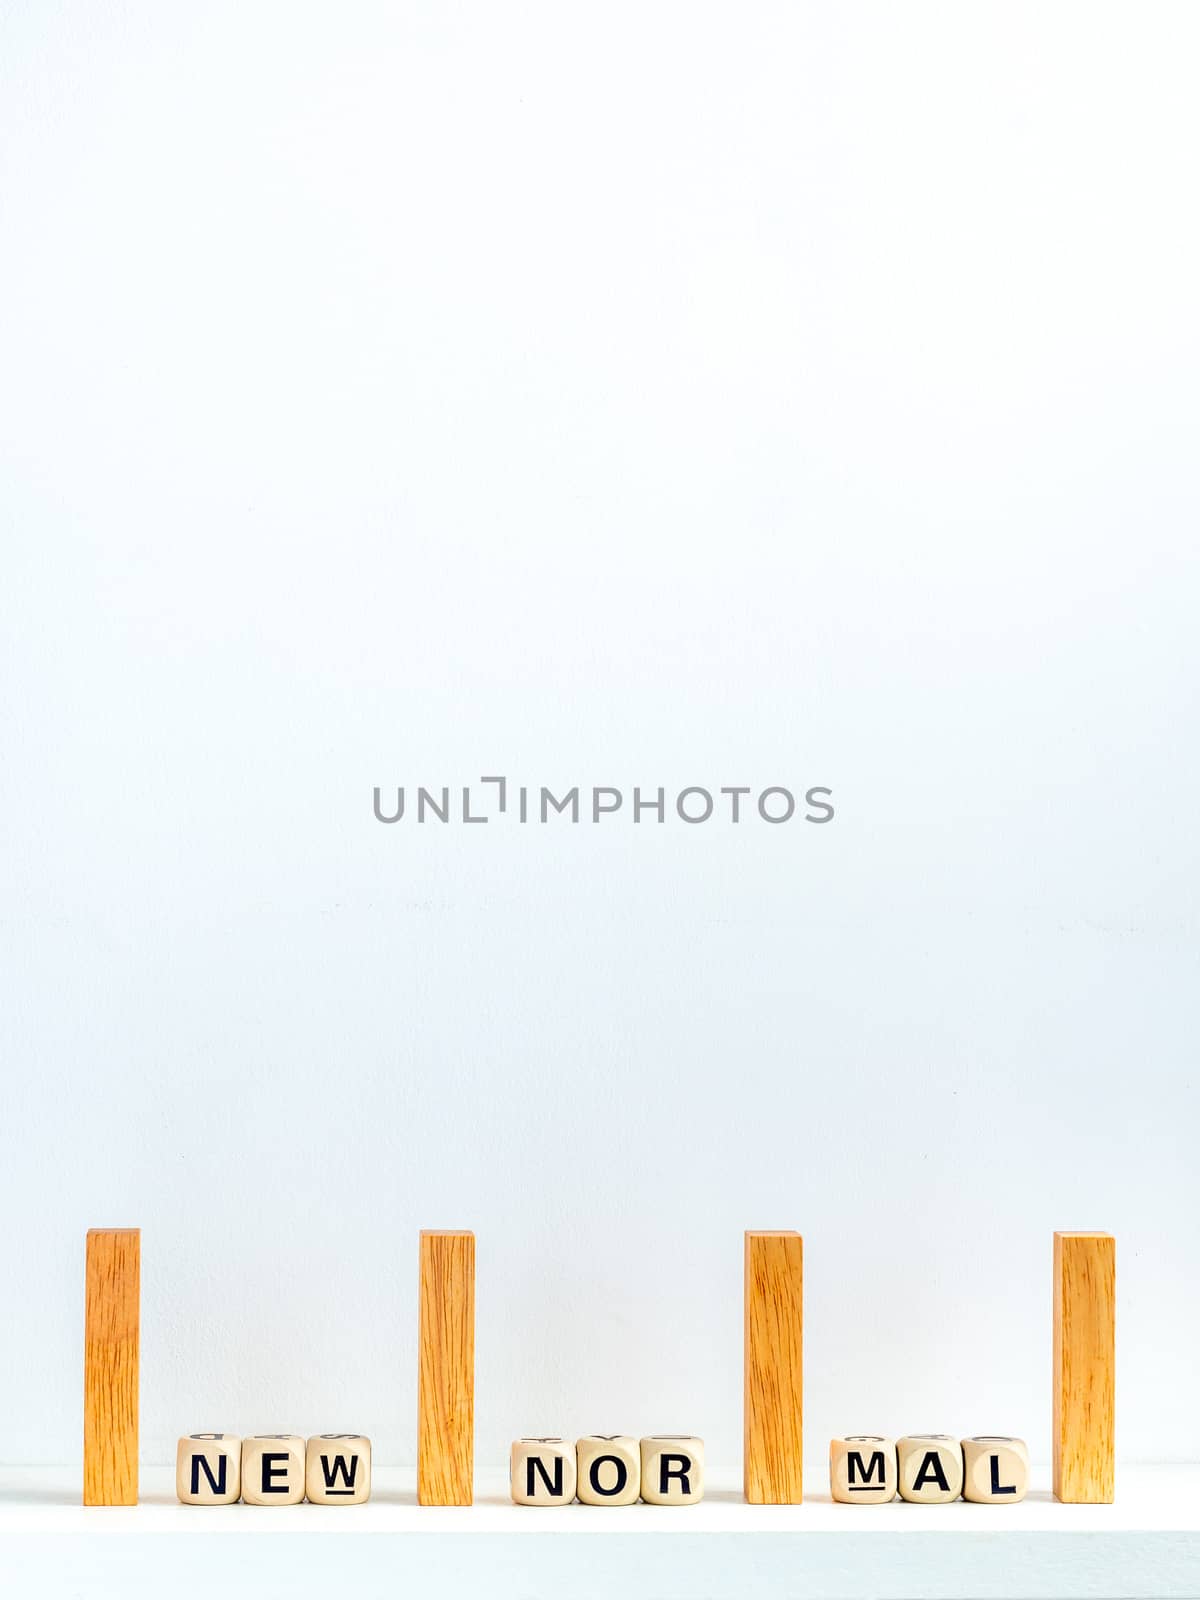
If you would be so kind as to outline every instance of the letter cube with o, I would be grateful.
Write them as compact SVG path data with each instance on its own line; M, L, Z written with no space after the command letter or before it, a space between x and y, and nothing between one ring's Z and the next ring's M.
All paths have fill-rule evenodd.
M534 1506L553 1506L570 1504L576 1498L577 1458L575 1442L558 1437L526 1437L512 1442L510 1458L510 1482L512 1499L516 1504Z
M905 1436L897 1441L898 1483L899 1493L904 1500L916 1503L946 1503L957 1499L963 1490L963 1453L959 1440L950 1436L931 1434Z
M704 1493L704 1442L695 1436L664 1436L644 1436L640 1442L641 1466L641 1494L644 1501L654 1505L690 1505L702 1501Z
M246 1504L259 1506L297 1504L303 1500L305 1492L306 1442L302 1436L278 1434L244 1438L242 1445L242 1497Z
M867 1436L834 1437L830 1445L830 1478L832 1498L842 1503L875 1504L888 1503L894 1499L897 1491L897 1455L895 1441L885 1436Z
M370 1498L371 1476L371 1444L368 1437L355 1434L324 1434L307 1440L305 1484L307 1498L311 1503L325 1505L349 1505L365 1503Z
M964 1460L964 1480L963 1495L966 1500L985 1504L1014 1504L1024 1499L1028 1487L1029 1461L1027 1446L1023 1440L1002 1436L976 1436L961 1440Z
M209 1506L230 1504L239 1500L241 1489L241 1462L242 1440L236 1436L216 1432L192 1434L178 1439L176 1482L177 1497L183 1504Z
M577 1493L581 1503L600 1506L625 1506L638 1501L640 1490L640 1447L638 1439L628 1436L607 1436L591 1435L577 1440Z

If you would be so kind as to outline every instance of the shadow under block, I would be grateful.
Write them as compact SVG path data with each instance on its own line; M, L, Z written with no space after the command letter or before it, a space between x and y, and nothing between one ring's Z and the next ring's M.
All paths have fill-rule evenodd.
M419 1504L430 1506L460 1506L473 1504L474 1448L474 1318L475 1240L472 1232L422 1231L420 1238L417 1478Z
M1114 1493L1115 1238L1105 1233L1055 1232L1054 1237L1053 1344L1053 1491L1059 1501L1071 1503L1112 1503Z
M140 1229L92 1229L87 1233L86 1252L83 1492L85 1506L137 1505L138 1496L139 1345L140 1301Z
M754 1504L799 1504L802 1500L802 1426L803 1240L797 1232L745 1232L744 1437L744 1498Z

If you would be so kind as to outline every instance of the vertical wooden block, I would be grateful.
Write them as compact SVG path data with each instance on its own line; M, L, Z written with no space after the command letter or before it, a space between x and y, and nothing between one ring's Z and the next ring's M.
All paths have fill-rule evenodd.
M762 1504L796 1504L802 1502L802 1424L803 1240L797 1232L747 1232L745 1236L744 1450L744 1496L748 1502Z
M1058 1232L1054 1233L1053 1364L1053 1487L1057 1500L1072 1503L1112 1503L1114 1495L1115 1239L1110 1233Z
M474 1300L475 1240L473 1232L423 1231L420 1236L418 1418L418 1502L423 1505L471 1505L473 1501Z
M89 1230L86 1238L83 1504L89 1506L138 1504L139 1325L140 1313L140 1229Z

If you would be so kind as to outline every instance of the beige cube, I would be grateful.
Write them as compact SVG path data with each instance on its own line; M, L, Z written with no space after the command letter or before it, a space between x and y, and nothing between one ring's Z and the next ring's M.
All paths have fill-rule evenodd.
M577 1440L577 1494L581 1503L600 1506L625 1506L637 1501L640 1491L640 1445L636 1438L629 1436L610 1436L590 1435Z
M570 1504L575 1499L577 1475L577 1453L574 1441L554 1436L521 1438L512 1443L510 1455L510 1475L511 1497L515 1504L533 1506L553 1506Z
M285 1434L246 1437L242 1444L242 1496L245 1504L261 1506L297 1504L303 1500L305 1491L306 1441L302 1436Z
M963 1455L960 1440L947 1435L931 1434L904 1436L897 1441L898 1491L904 1500L924 1504L944 1503L956 1500L963 1490Z
M177 1448L176 1479L177 1498L184 1504L203 1506L224 1505L237 1502L241 1491L241 1437L214 1432L193 1434L179 1438Z
M370 1498L371 1480L371 1441L365 1436L349 1433L315 1435L307 1441L305 1487L307 1498L311 1503L325 1505L351 1505L364 1503Z
M892 1501L897 1493L897 1458L895 1441L887 1436L840 1436L832 1440L830 1446L830 1478L832 1498L842 1503L880 1504Z
M1028 1488L1029 1459L1027 1446L1023 1440L1002 1436L977 1436L961 1440L964 1463L964 1498L969 1501L990 1504L1014 1504L1024 1499Z
M704 1443L699 1437L661 1435L643 1437L640 1442L641 1468L641 1496L649 1505L688 1505L700 1502L704 1495Z

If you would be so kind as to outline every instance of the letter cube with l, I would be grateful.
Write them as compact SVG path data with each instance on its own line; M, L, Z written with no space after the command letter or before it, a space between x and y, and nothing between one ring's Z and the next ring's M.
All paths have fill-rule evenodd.
M305 1491L306 1442L302 1436L278 1434L244 1438L242 1446L242 1495L245 1504L261 1506L297 1504L303 1500Z
M577 1474L576 1446L574 1442L558 1437L527 1437L512 1442L510 1458L510 1479L512 1500L518 1505L549 1506L570 1504L575 1499Z
M217 1432L192 1434L178 1439L176 1482L177 1497L183 1504L208 1506L230 1504L239 1500L241 1489L241 1438Z
M647 1503L655 1505L686 1505L698 1503L704 1496L704 1442L695 1436L647 1436L640 1440L641 1466L641 1496Z
M964 1460L964 1498L969 1501L992 1504L1011 1504L1020 1502L1028 1491L1029 1461L1027 1446L1023 1440L1002 1436L976 1436L961 1440Z
M904 1500L916 1503L946 1503L957 1499L962 1492L963 1476L963 1456L960 1442L951 1436L930 1434L906 1436L897 1441L898 1491Z
M348 1505L365 1503L370 1498L371 1476L371 1442L366 1436L354 1434L324 1434L307 1440L305 1486L307 1498L311 1503L325 1505Z
M577 1491L580 1502L591 1505L625 1506L637 1501L640 1491L640 1447L638 1439L628 1436L607 1436L591 1435L577 1440Z
M897 1458L895 1440L882 1436L844 1436L832 1440L830 1446L830 1481L833 1500L845 1503L876 1504L887 1503L894 1499L897 1489Z

